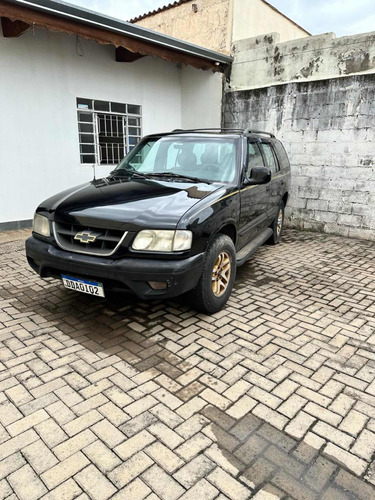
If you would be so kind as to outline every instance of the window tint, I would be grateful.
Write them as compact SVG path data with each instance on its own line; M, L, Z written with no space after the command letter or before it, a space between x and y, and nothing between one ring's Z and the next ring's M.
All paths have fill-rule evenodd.
M290 166L289 160L286 152L284 147L280 141L276 141L274 144L275 149L279 160L280 166L283 169L288 169Z
M263 143L264 144L261 144L262 149L265 156L267 166L271 171L272 174L276 174L278 170L278 167L274 153L273 152L272 145Z
M258 144L249 142L248 145L248 160L246 172L245 177L250 179L251 175L251 171L253 167L264 166L263 158L260 151Z

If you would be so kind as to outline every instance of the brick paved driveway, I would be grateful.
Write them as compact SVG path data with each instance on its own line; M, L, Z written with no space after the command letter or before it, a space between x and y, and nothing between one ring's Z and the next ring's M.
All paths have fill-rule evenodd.
M375 499L375 279L375 247L373 243L288 230L281 246L261 248L250 262L239 270L236 288L226 309L212 317L197 314L181 302L145 303L123 297L119 305L67 291L56 281L39 279L26 265L22 240L0 243L0 499L130 499L257 499Z

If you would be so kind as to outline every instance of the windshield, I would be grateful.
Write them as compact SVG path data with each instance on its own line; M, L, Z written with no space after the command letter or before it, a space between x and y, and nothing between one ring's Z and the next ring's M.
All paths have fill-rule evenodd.
M136 172L144 175L176 178L197 179L205 182L234 183L236 176L237 139L194 137L169 137L153 138L140 144L125 157L114 171L112 175L120 175L127 172Z

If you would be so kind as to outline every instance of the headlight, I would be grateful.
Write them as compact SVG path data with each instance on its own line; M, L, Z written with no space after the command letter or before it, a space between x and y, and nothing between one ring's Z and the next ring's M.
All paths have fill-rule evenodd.
M48 218L39 214L35 213L33 221L33 232L34 232L43 236L48 237L50 236L50 224Z
M137 235L133 243L132 248L135 250L151 251L166 252L187 250L191 248L192 242L192 232L185 230L142 230Z

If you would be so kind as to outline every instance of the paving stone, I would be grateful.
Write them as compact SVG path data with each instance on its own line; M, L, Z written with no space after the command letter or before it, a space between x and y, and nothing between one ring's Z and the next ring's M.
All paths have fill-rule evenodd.
M77 452L66 459L60 462L56 465L42 474L41 473L41 478L48 488L52 489L68 479L81 470L86 466L89 465L89 462L85 456L81 452Z
M146 498L151 499L153 494L148 486L141 479L137 478L127 486L119 491L118 493L113 496L113 500L143 500ZM155 500L157 500L158 496L154 495Z
M226 496L232 500L244 500L250 498L251 494L250 490L246 488L239 482L219 467L209 474L207 478L218 490L223 492Z
M328 443L324 450L324 454L328 457L331 458L337 462L345 467L348 467L358 475L362 474L366 468L366 462L354 455L331 443Z
M180 498L180 500L212 500L217 497L219 491L204 479L202 479L199 481L184 494Z
M196 482L207 475L215 466L213 462L203 455L199 455L193 459L172 476L187 489L191 488Z
M56 446L67 439L68 439L68 435L64 431L52 418L50 418L35 426L35 428L38 433L45 443L51 448Z
M161 443L156 442L146 448L145 451L153 460L167 472L170 474L172 474L179 468L184 465L184 461L176 454L169 449Z
M56 456L61 461L65 459L86 447L91 443L97 440L96 436L91 430L87 429L71 438L66 440L62 443L53 448L53 452Z
M275 470L276 466L274 464L262 457L259 457L252 465L252 466L245 471L241 477L241 480L247 484L251 489L255 489L262 484L265 483Z
M106 444L111 448L115 447L117 445L125 440L126 436L120 431L110 422L104 419L91 426L92 431Z
M197 433L189 439L173 450L185 460L190 460L194 457L199 453L210 446L212 442L208 437L201 433Z
M370 432L365 428L361 433L359 437L356 441L351 449L352 453L368 461L372 456L375 450L375 433Z
M361 500L368 500L374 496L374 491L373 487L372 487L348 472L342 469L341 469L337 475L335 479L335 483L343 488L345 492L351 493L355 498L359 498Z
M34 442L26 447L22 449L22 453L28 462L32 467L37 474L40 474L51 468L56 465L58 461L56 457L50 450L43 442L42 439Z
M2 480L0 480L0 498L3 499L10 497L12 494L12 489L8 482L4 479Z
M351 410L342 422L339 427L339 429L352 435L357 436L365 426L368 419L368 417L359 412L355 410Z
M25 460L23 457L20 452L17 452L0 461L0 480L6 477L10 474L16 470L21 468L22 466L26 464Z
M117 490L109 480L93 465L90 465L84 469L73 477L83 490L89 495L90 499L95 500L106 500L110 498Z
M20 500L36 500L38 499L47 492L47 489L29 465L25 465L19 469L8 476L7 480L17 495Z
M58 486L44 496L43 495L43 500L72 500L78 498L82 492L81 488L77 484L73 479L69 479Z
M154 441L155 441L155 437L146 430L142 430L142 431L128 439L114 449L115 452L124 460L126 460L136 453L142 450L149 445Z
M183 442L183 438L177 434L177 433L170 429L164 424L159 422L150 426L149 430L155 437L161 441L172 450L176 448L180 444Z
M129 460L128 460L117 467L111 472L108 475L109 478L118 488L122 488L144 472L148 468L152 465L153 461L142 451L132 456Z
M100 440L96 440L82 450L85 455L97 466L100 471L106 474L111 471L121 463L120 458L115 454L102 442Z
M56 280L42 280L27 267L22 241L0 244L0 490L12 500L17 500L16 483L7 480L31 472L45 489L41 495L48 500L88 500L96 497L132 500L176 497L223 500L245 498L294 500L303 498L363 500L374 497L375 384L373 263L375 255L372 243L287 229L276 254L264 246L252 259L252 266L242 266L236 287L225 309L213 316L200 315L181 302L143 302L136 299L118 304L66 292Z
M298 498L298 500L315 500L317 497L315 492L306 486L296 479L289 475L283 471L278 471L272 479L272 483L281 489L285 491L293 498Z
M285 431L294 438L301 439L316 420L316 419L303 411L302 411L297 414L297 416L285 427Z
M321 456L318 456L316 460L306 473L304 477L306 484L312 489L318 492L322 491L332 476L338 468L335 464Z
M156 465L154 465L141 475L143 479L160 498L165 499L175 500L181 496L185 491L172 477L164 472L161 468Z
M7 441L0 445L0 460L6 458L30 444L35 441L39 439L39 437L33 429L29 429L29 430L21 434L19 434L15 437L11 439L7 440Z
M340 431L329 425L324 422L317 422L313 428L313 432L323 437L332 442L345 449L349 449L350 446L354 439L350 436Z

